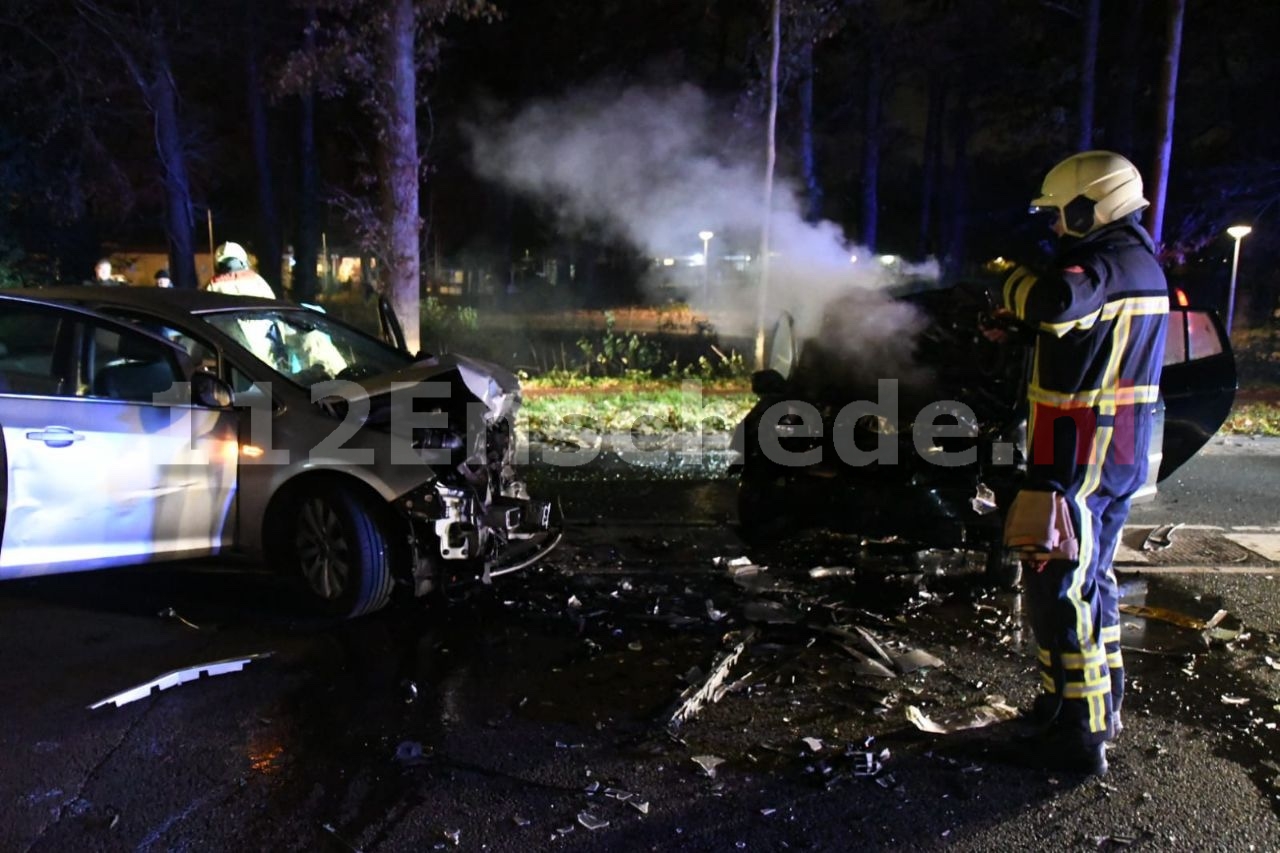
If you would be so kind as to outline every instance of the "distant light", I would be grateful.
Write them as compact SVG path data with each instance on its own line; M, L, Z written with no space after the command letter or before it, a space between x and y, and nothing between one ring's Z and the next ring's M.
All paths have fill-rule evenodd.
M850 256L850 263L857 263L858 257L856 254L854 254Z
M706 257L701 253L696 253L689 257L692 266L706 266Z
M1175 291L1176 304L1180 307L1189 307L1189 300L1185 291L1180 288L1176 288Z
M249 444L244 444L240 446L240 451L243 456L250 458L260 458L265 455L265 451L263 448Z
M707 230L703 230L698 232L699 239L705 242L711 240L714 236L714 232Z
M879 259L882 264L887 266L892 265L897 262L898 258L896 255L888 254L881 255Z
M1229 236L1230 236L1236 240L1239 240L1251 233L1252 229L1250 226L1244 225L1236 225L1226 229Z
M674 266L675 262L674 258L664 258L662 261L662 266L666 267L670 266Z

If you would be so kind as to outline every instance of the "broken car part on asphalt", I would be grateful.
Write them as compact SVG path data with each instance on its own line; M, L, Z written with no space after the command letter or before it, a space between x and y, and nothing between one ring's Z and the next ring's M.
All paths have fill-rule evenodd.
M272 656L273 652L261 652L242 657L215 661L168 672L150 681L113 695L87 707L92 711L107 705L114 705L118 707L151 695L153 691L161 691L205 677L210 677L240 671L250 662Z

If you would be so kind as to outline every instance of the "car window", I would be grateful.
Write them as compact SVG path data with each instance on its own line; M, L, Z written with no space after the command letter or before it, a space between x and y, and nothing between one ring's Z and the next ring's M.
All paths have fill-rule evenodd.
M226 312L204 315L206 321L236 341L277 374L304 388L332 379L356 379L388 373L406 366L413 359L374 338L313 311L269 309Z
M95 326L86 348L82 384L77 393L87 396L137 402L152 402L157 396L173 390L175 384L184 378L173 351L161 341L123 329Z
M104 309L102 313L107 313L161 336L182 347L190 356L195 367L218 373L219 367L219 357L215 347L189 329L176 327L157 317L137 314L127 310Z
M1180 364L1186 360L1186 313L1182 311L1171 310L1168 317L1165 351L1163 365Z
M1223 352L1222 342L1209 314L1203 311L1188 311L1187 315L1188 331L1188 360L1196 360L1219 354Z
M64 319L60 312L41 306L8 303L0 314L0 393L16 393L38 395L57 395L66 393L67 385L65 372L58 363L56 349Z

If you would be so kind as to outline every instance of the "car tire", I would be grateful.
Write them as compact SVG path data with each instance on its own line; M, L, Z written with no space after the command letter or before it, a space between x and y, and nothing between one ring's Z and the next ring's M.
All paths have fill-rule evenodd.
M392 551L382 513L365 497L328 485L310 491L297 498L287 539L292 565L312 603L327 615L352 618L374 612L388 604L393 588Z
M1022 562L1018 555L999 545L995 545L988 551L984 575L987 582L1000 589L1012 591L1016 589L1021 581L1022 569Z

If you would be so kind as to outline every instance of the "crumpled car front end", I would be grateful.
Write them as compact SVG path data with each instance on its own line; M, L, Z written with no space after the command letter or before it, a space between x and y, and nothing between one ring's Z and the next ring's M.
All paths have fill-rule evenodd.
M399 371L361 382L368 396L360 401L346 400L344 405L368 405L363 425L390 435L392 461L402 479L406 466L416 482L391 503L407 527L415 594L422 595L441 584L450 585L473 580L485 581L533 565L560 542L559 517L550 501L532 499L519 473L515 421L521 401L518 380L511 373L495 365L456 355L444 355L418 362Z

